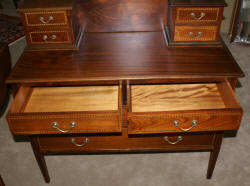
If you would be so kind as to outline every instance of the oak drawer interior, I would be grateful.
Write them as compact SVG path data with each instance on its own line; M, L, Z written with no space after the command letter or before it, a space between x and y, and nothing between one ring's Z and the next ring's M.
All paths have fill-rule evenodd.
M23 112L51 112L84 111L97 111L114 110L118 110L118 86L90 86L86 87L61 87L39 88L34 88L31 93Z
M131 85L131 112L151 112L164 111L187 110L214 109L218 109L222 108L233 107L237 108L239 106L238 102L235 97L232 93L227 91L228 88L225 83L215 84L213 83L208 84L180 84L158 85ZM228 97L228 94L233 95ZM224 88L227 87L227 89Z
M38 87L34 88L28 87L21 87L18 92L12 104L10 111L7 116L10 128L14 134L49 134L72 133L106 133L121 132L121 95L121 86L117 85L110 86L93 86L71 87Z
M242 110L235 96L233 91L228 82L224 82L220 83L192 84L179 84L157 85L131 85L127 91L129 101L128 106L129 134L150 133L180 132L197 131L208 131L231 130L236 130L239 126L242 114Z

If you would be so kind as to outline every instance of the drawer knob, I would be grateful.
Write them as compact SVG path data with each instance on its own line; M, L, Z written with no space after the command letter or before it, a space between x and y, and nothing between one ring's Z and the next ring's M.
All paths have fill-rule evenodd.
M203 34L203 32L198 32L196 36L193 32L189 32L189 36L190 36L195 39L196 39L200 38Z
M47 24L54 20L53 16L49 16L47 21L44 20L44 17L40 17L40 21L44 24Z
M42 37L44 41L47 41L48 37L47 35L43 35L43 37Z
M196 20L200 20L204 17L205 17L206 14L203 12L201 12L199 17L198 18L194 12L192 12L191 14L190 12L190 16L194 19Z
M56 35L52 35L51 38L53 40L57 39L56 38Z
M75 129L76 123L77 122L71 122L70 125L70 129L66 130L63 130L58 127L60 125L56 122L52 122L52 127L63 133L67 133L70 132L74 127Z
M175 120L173 123L173 125L177 127L181 130L185 132L189 131L190 130L194 127L198 125L198 121L196 120L194 120L190 123L193 125L189 128L185 129L179 126L179 121Z
M182 141L183 137L182 136L178 136L176 141L172 142L168 139L168 136L165 136L164 139L166 141L170 144L174 145L181 141Z
M76 143L76 142L75 138L71 138L71 142L76 146L81 147L83 146L90 141L89 138L85 138L81 144Z

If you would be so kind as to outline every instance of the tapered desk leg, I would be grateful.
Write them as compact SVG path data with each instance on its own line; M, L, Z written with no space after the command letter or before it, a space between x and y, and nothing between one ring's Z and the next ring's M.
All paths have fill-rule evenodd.
M0 186L5 186L5 185L2 179L1 174L0 176Z
M45 180L45 182L49 183L50 182L50 178L48 172L47 166L45 161L44 156L40 151L40 148L38 142L38 138L36 137L31 137L30 139L33 150L34 153L38 164Z
M214 145L214 149L211 151L210 156L208 167L207 174L207 179L211 179L215 166L220 150L221 145L224 134L223 133L219 133L218 135L217 133L215 138Z

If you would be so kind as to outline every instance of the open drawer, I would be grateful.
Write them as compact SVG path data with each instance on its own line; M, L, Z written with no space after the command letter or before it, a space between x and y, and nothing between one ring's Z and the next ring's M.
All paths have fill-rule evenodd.
M21 87L18 92L14 100L10 110L7 116L8 123L13 134L48 134L71 133L114 133L121 132L122 125L121 112L122 112L121 105L122 96L121 93L121 85L115 85L111 86L93 86L71 87L40 87L35 88L27 87Z
M237 130L240 124L243 112L239 104L229 83L227 82L223 82L219 83L193 84L179 84L157 85L128 85L127 91L128 107L128 134L142 134L165 133L205 131Z

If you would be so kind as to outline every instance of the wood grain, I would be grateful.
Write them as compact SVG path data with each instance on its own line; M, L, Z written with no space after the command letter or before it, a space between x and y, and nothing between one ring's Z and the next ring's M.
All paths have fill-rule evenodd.
M181 84L177 85L135 85L131 86L132 112L147 112L164 111L179 110L183 110L192 109L190 110L225 108L224 103L219 92L216 84Z
M162 32L139 32L135 33L87 33L84 37L79 50L75 52L63 51L41 51L33 52L25 51L9 77L6 83L40 83L53 82L62 83L92 81L118 80L135 79L163 79L181 78L184 80L190 79L211 78L218 78L223 79L233 77L243 77L243 73L226 47L170 47L166 47L164 37Z
M82 8L82 10L87 18L88 22L86 28L86 32L115 32L148 31L157 31L161 30L164 26L167 13L166 12L167 5L166 7L167 0L105 0L88 0L79 2L79 3Z
M82 135L62 137L58 136L59 137L39 137L39 144L43 153L68 153L76 153L111 152L134 152L132 151L141 152L159 151L188 150L201 149L206 150L210 150L212 146L214 135L213 133L207 134L181 134L183 140L175 145L170 144L164 140L164 136L168 136L170 141L176 141L178 136L169 134L153 136L148 135L144 136L128 136L127 131L123 130L121 135ZM86 137L90 141L83 146L79 147L75 146L71 141L72 138L75 138L77 143L81 144Z
M53 112L76 111L95 111L114 110L118 110L118 86L87 86L85 87L61 87L39 88L34 88L26 107L25 108L24 112Z

